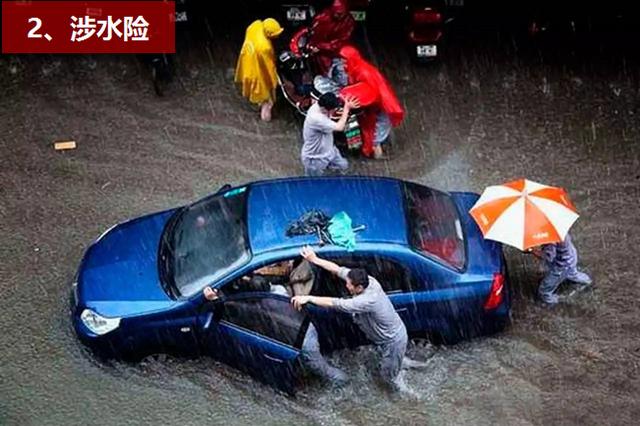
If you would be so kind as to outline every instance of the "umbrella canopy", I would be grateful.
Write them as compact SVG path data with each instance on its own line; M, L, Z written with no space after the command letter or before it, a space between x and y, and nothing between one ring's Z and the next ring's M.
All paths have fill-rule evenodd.
M521 179L500 185L487 187L479 199L471 209L470 213L480 228L485 238L501 242L515 247L521 250L525 250L538 245L563 241L570 228L579 216L564 189L545 185L524 179Z

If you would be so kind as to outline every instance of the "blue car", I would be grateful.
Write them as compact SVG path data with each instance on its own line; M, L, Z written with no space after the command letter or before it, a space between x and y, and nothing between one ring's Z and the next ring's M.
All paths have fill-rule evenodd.
M244 281L266 266L300 262L299 250L305 245L314 245L321 256L348 267L363 267L381 283L412 336L439 336L445 343L502 330L510 320L510 299L501 244L485 240L468 212L479 195L465 192L447 193L413 183L389 178L353 177L295 178L261 181L238 187L225 186L216 193L187 206L134 219L106 230L84 253L73 288L72 322L80 340L103 356L136 360L153 353L173 353L191 356L208 355L246 371L261 380L291 394L301 382L300 347L310 321L316 327L323 352L369 343L348 314L309 305L301 313L292 308L288 293L270 291L270 287L242 286ZM355 251L329 244L320 246L317 234L286 236L286 231L291 223L314 208L331 215L344 210L356 225L365 225L357 234ZM321 296L348 297L341 280L323 270L313 268L313 281L306 291ZM202 294L205 287L217 288L222 296L211 303Z

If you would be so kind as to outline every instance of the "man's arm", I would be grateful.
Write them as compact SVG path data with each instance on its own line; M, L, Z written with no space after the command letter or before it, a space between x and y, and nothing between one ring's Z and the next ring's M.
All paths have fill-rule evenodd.
M301 255L305 260L322 268L337 275L340 271L341 267L335 263L327 260L319 258L313 249L309 246L304 246L301 251Z
M301 310L303 306L308 303L311 303L324 308L333 308L337 307L338 303L336 298L307 295L301 295L299 296L295 296L291 298L291 302L297 310ZM308 246L304 246L301 250L301 255L305 260L339 276L339 274L341 267L335 263L318 257L312 247Z
M342 110L342 113L339 119L336 123L335 127L335 131L340 132L344 131L345 129L350 110L350 107L346 102Z
M311 303L320 307L336 309L346 313L359 313L370 312L372 308L373 302L370 298L359 296L347 299L339 298L312 296L310 294L291 297L291 302L296 309L301 310L304 305L308 303Z
M347 121L349 116L350 109L359 107L359 102L354 98L350 97L345 99L345 103L343 108L342 113L335 127L335 131L341 132L345 130Z
M311 303L321 307L327 308L331 308L335 307L334 298L328 297L323 297L307 295L301 295L299 296L295 296L291 298L291 302L296 310L301 310L303 306L308 303Z

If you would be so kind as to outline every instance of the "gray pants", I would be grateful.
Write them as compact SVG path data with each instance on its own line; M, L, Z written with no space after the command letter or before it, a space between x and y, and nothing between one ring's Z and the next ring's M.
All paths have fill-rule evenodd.
M553 304L558 302L558 297L555 292L562 282L566 280L585 285L591 284L591 278L586 274L577 270L575 267L560 268L551 266L541 282L538 291L540 298L547 303Z
M301 352L303 364L306 368L315 374L335 384L339 385L345 383L348 377L343 371L330 365L321 353L318 338L317 331L312 323L311 323L306 333L302 346Z
M398 382L400 372L403 364L403 360L407 349L408 339L406 331L403 326L403 332L399 337L392 341L381 344L378 347L381 354L380 367L380 375L383 380L394 389L398 389L402 385Z
M341 172L346 172L349 165L347 160L341 156L337 149L335 155L330 159L303 158L302 160L306 176L322 176L327 169L332 170L337 170Z

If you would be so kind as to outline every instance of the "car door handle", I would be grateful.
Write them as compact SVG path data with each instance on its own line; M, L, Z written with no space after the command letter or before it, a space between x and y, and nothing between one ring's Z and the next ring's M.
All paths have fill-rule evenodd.
M203 327L202 325L203 330L207 330L210 328L213 318L213 313L211 312L207 312L205 316L205 318L203 322Z
M273 357L267 354L263 354L264 357L272 361L279 363L282 363L285 362L281 359Z

